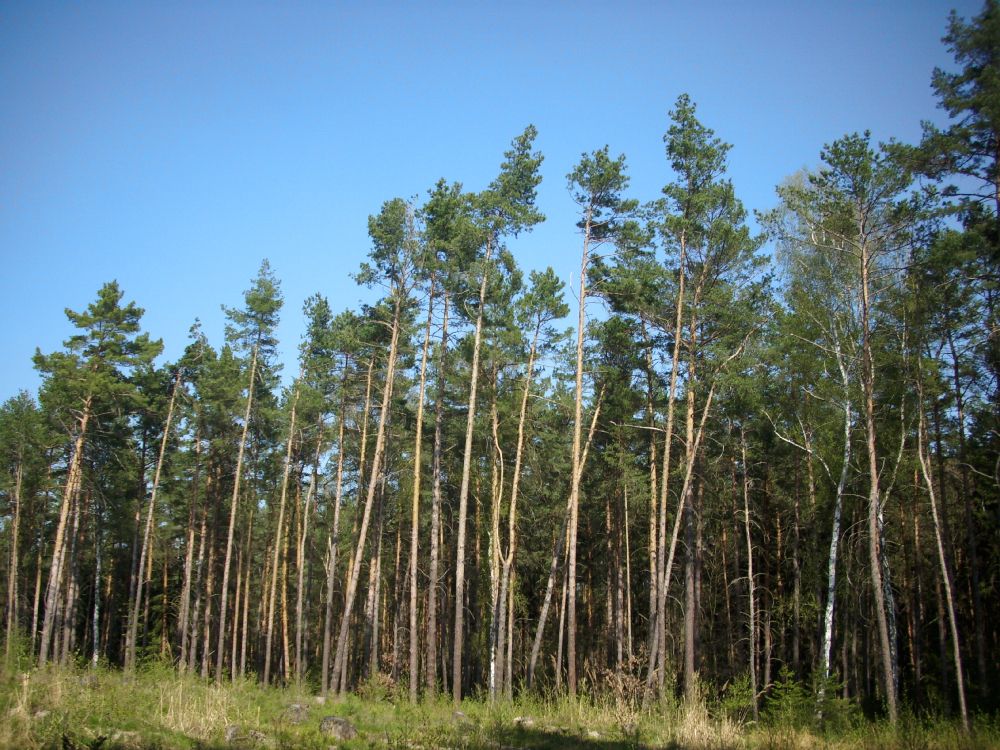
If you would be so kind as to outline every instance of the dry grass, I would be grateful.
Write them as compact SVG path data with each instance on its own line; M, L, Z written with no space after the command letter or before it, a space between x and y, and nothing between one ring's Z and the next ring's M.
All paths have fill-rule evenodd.
M319 722L325 714L345 717L358 727L359 738L340 746L346 748L388 747L409 748L580 748L587 750L670 748L677 750L805 750L809 748L907 750L968 750L1000 747L1000 724L980 719L973 737L964 736L954 723L906 719L896 728L864 721L838 735L824 736L810 729L766 724L742 725L701 700L688 704L665 701L643 711L629 693L629 686L572 701L565 698L522 697L513 703L468 700L457 715L449 700L425 701L413 707L394 686L367 687L363 697L355 696L321 705L314 696L243 681L218 685L156 665L131 675L110 670L60 669L0 672L0 747L32 750L99 747L103 750L210 750L234 747L224 740L227 725L238 725L244 737L256 731L263 741L244 743L243 747L328 749L332 741L319 733ZM293 725L286 712L292 702L309 706L307 721Z

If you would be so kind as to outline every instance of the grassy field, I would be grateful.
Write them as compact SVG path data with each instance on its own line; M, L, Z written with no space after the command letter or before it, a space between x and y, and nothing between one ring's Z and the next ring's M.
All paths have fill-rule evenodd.
M755 724L722 703L696 706L661 705L644 712L622 698L568 700L519 699L509 704L467 700L458 712L449 700L425 701L415 706L386 684L370 685L344 700L324 700L308 692L265 687L248 680L218 686L191 676L181 676L168 667L152 666L130 675L119 671L82 669L4 670L0 687L0 748L40 748L110 750L260 748L496 748L581 748L585 750L610 750L614 748L884 748L888 750L1000 748L1000 724L980 717L971 736L963 735L956 723L906 717L897 728L863 720L856 712L834 729L819 730L810 720L796 722L788 715L772 715ZM344 741L321 733L320 723L327 715L345 718L357 729L357 737Z

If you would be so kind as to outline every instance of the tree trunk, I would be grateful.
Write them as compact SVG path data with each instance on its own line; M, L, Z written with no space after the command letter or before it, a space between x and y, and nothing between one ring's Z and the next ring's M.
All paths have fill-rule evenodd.
M153 526L156 498L169 439L175 403L181 380L181 372L179 368L175 376L157 462L144 529L138 567L140 572L145 570ZM136 647L138 619L143 597L144 587L149 584L140 573L136 582L136 590L133 609L130 609L125 658L125 670L134 668L136 661Z
M499 421L497 407L497 390L495 386L491 391L490 416L494 458L492 462L490 499L491 503L491 515L489 533L490 617L488 648L489 669L488 678L488 693L491 701L496 701L498 688L498 673L503 674L502 651L499 646L499 635L504 626L500 623L505 619L505 599L501 604L500 585L502 552L500 548L500 508L503 491L503 483L504 463L499 441ZM489 381L495 384L497 379L497 370L494 368Z
M36 562L36 572L32 612L31 641L31 652L34 653L36 642L38 635L38 625L42 583L42 568L43 552L42 545L40 542L39 545Z
M218 634L218 643L216 655L215 676L216 684L221 683L225 645L227 606L229 578L231 563L233 542L238 506L243 461L252 407L255 385L258 354L258 345L253 349L246 407L234 478L234 484L232 493L221 589Z
M986 692L990 683L987 670L984 610L980 586L980 566L973 511L972 489L970 484L966 445L965 422L965 404L960 375L960 363L950 328L947 337L951 355L953 386L956 400L958 437L959 445L958 457L960 468L966 542L968 549L968 565L970 572L974 623L976 644L976 656L979 676L980 690Z
M368 527L378 485L385 440L385 431L391 400L394 381L401 312L401 300L397 299L394 312L385 381L376 437L376 444L370 472L366 500L356 549L345 594L345 604L339 632L334 668L334 675L341 674L346 664L346 644L353 606L359 580ZM338 690L342 694L347 686L342 679Z
M435 283L432 276L428 301L426 325L421 359L414 445L414 460L409 570L409 694L411 703L416 703L418 695L419 673L418 590L419 514L421 474L421 456L423 429L423 421L426 375L435 293Z
M293 395L289 419L289 425L286 443L286 453L284 463L279 504L279 511L275 536L274 554L272 565L265 639L263 682L266 685L270 683L270 678L274 619L277 587L277 576L279 556L284 529L284 517L287 495L288 480L291 467L291 462L295 431L296 413L299 391L298 383L304 374L301 367Z
M18 625L17 588L19 531L21 511L21 495L23 475L23 461L19 459L15 471L15 482L11 500L13 507L13 517L10 535L10 560L8 574L7 609L7 625L5 649L6 659L10 661L14 639L17 633Z
M667 507L680 351L682 344L684 301L686 274L686 237L682 233L679 244L678 277L678 289L675 310L674 338L667 406L667 421L660 479L660 491L657 554L658 569L653 584L656 591L657 603L655 617L651 622L652 631L649 667L647 677L647 693L655 675L658 689L662 692L665 678L666 656L666 602L670 571L665 558L666 547ZM679 503L677 514L678 523L681 515ZM682 493L679 500L685 500Z
M103 569L102 544L100 529L101 523L95 508L94 522L95 569L92 618L92 647L91 668L96 670L100 657L100 613L101 591L101 580Z
M199 617L201 609L202 589L202 583L205 567L205 555L208 532L207 525L208 503L210 486L210 482L206 482L206 488L200 522L198 551L195 566L195 579L194 583L195 599L192 609L188 639L188 648L187 655L189 671L194 672L197 654ZM206 619L209 615L210 603L206 603ZM207 479L211 480L211 474Z
M438 360L438 389L435 406L435 420L432 465L433 480L430 537L428 595L426 633L426 669L425 684L428 693L433 694L437 688L436 672L437 628L437 593L439 584L438 575L440 545L442 492L441 487L441 467L443 448L443 411L446 394L446 377L449 297L446 291L443 295L443 317L441 338Z
M454 703L460 703L462 696L462 655L464 631L466 528L470 482L473 440L483 319L492 248L491 242L487 242L479 294L479 305L475 328L472 365L470 375L470 387L464 450L462 475L459 498L459 510L456 549L455 590L455 611L453 635L452 689Z
M840 475L835 494L831 535L827 566L827 597L824 612L823 644L821 654L823 680L820 684L819 699L822 704L825 690L825 682L830 679L833 656L833 634L836 593L836 575L843 499L847 484L852 449L851 438L853 419L850 398L850 384L847 368L838 342L835 350L843 388L843 409L844 413L842 462ZM846 682L847 676L845 671L843 678Z
M291 533L291 529L287 529L281 540L282 547L281 562L282 569L281 576L281 602L282 656L282 671L285 685L289 682L291 666L291 650L290 646L288 614L289 610L288 603L288 570L289 542L288 538Z
M692 484L688 481L683 492L686 545L684 629L684 689L686 701L692 702L697 701L696 635L698 603L695 588L696 564L695 529L695 500ZM697 306L701 288L699 284L692 307L688 329L689 333L688 354L688 377L686 385L685 446L685 461L689 477L697 457L697 446L694 440L694 433L696 398L696 381L695 360L697 348L696 336L697 326Z
M302 532L298 540L296 556L297 578L295 636L295 677L296 687L300 689L302 684L304 649L304 604L305 592L304 588L305 558L305 552L308 533L311 503L317 494L319 464L323 439L322 425L319 425L317 443L310 486L306 496L305 505L302 516Z
M759 713L757 697L757 679L756 662L757 658L756 615L756 604L755 583L753 567L753 551L749 507L749 492L750 482L748 470L745 434L742 424L740 430L742 470L743 477L744 526L747 545L747 570L749 609L749 666L751 686L751 695L753 716L755 721L759 721Z
M648 615L649 631L647 635L647 647L651 656L656 643L654 636L657 619L658 593L657 577L658 573L658 503L657 450L654 403L655 393L655 376L653 358L653 346L648 334L645 320L641 320L645 346L646 404L646 419L649 432L649 471L650 481L648 537L649 588Z
M881 548L880 497L874 399L874 366L870 336L869 259L867 244L861 242L861 280L862 372L866 426L866 443L870 479L868 501L868 522L870 567L877 622L885 691L890 722L896 724L898 716L898 680L894 646L890 637L889 619L885 594L888 584L883 571L883 560L884 552Z
M63 610L62 628L61 639L58 628L54 635L56 642L55 649L59 652L57 661L64 666L68 664L70 654L74 646L76 615L79 596L79 561L77 553L81 532L82 506L86 498L81 498L79 492L71 510L73 518L72 522L73 526L68 538L67 566L69 577L67 582L65 604Z
M687 494L691 491L694 463L693 458L687 465L678 503L678 509L672 531L664 572L664 582L669 582L671 574L681 522L685 515L683 511ZM692 440L687 447L687 453L692 457L697 456L703 435L706 422L711 409L717 382L717 377L712 380L702 411L698 428ZM647 705L651 694L654 678L656 674L656 665L655 660L651 658L650 668L647 673L646 684L643 700L643 705ZM722 371L730 362L741 355L749 339L749 335L741 344L724 362L717 373Z
M348 358L345 354L344 368L341 389L341 401L337 440L338 452L336 475L336 484L333 502L333 521L327 542L328 560L326 587L326 598L321 675L321 691L324 697L328 694L330 686L330 673L329 673L334 610L334 592L336 577L336 561L339 544L339 529L342 495L345 448L344 441L347 392ZM339 680L339 674L335 674L335 679Z
M183 673L187 667L187 655L190 644L189 635L189 626L191 610L191 592L194 561L195 515L200 484L201 462L201 453L200 430L196 429L194 444L195 456L195 463L185 547L185 561L183 575L182 588L177 625L177 640L180 646L178 661L178 670Z
M963 729L967 733L969 729L969 723L965 692L964 675L958 629L952 587L952 577L943 539L941 519L939 517L936 495L928 464L927 447L926 422L923 399L922 374L918 365L918 395L919 399L918 450L919 463L930 501L942 581L944 586L945 601L952 642L961 720Z
M501 557L502 566L500 579L499 596L502 603L499 614L500 626L497 641L497 653L503 654L505 649L509 652L513 636L511 628L507 626L507 621L513 617L512 607L507 600L512 598L512 573L517 546L517 505L523 457L523 450L528 404L532 381L538 340L541 329L540 323L535 330L530 348L519 414L517 443L515 450L515 459L508 516L508 546L507 553ZM511 672L510 656L508 652L505 672ZM513 687L505 677L505 689L509 692ZM504 617L506 607L507 613Z
M60 599L64 570L65 540L70 508L74 502L81 484L83 453L87 428L91 415L92 396L87 395L78 422L63 494L60 506L60 514L53 546L53 555L46 592L42 630L40 638L39 665L44 666L48 660L49 651L52 640L55 615Z
M560 533L555 542L555 546L550 564L545 593L536 630L528 666L527 679L527 688L531 688L550 607L560 560L563 556L564 547L568 534L568 527L571 509L568 501L564 516L564 523ZM587 441L582 452L580 463L580 470L585 465L592 439L595 432L603 395L603 390L597 400L588 433ZM562 634L560 630L559 645L561 655ZM557 675L559 668L560 658L557 662Z
M216 541L215 532L219 519L219 505L217 502L208 546L209 548L205 592L204 623L203 634L202 657L200 672L202 679L207 679L209 675L209 667L211 659L211 633L214 585L215 585L215 569L216 565L215 554Z
M588 206L584 222L584 239L580 275L578 325L577 329L574 419L572 451L572 473L571 477L568 564L567 673L568 696L575 699L577 688L576 655L576 556L581 470L582 406L583 392L583 355L585 330L586 277L591 236L592 209Z

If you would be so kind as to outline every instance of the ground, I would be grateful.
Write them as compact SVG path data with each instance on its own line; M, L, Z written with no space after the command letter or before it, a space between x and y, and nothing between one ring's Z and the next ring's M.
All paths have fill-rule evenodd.
M53 668L25 671L4 669L0 686L0 747L70 750L211 750L369 748L491 748L498 750L557 748L595 750L626 748L724 749L729 748L883 748L887 750L1000 748L1000 721L980 717L971 736L964 735L954 722L905 717L897 728L855 716L832 731L807 723L798 727L784 718L753 722L719 705L658 704L644 711L626 696L585 697L575 701L537 697L492 703L471 698L457 708L445 698L410 704L406 692L379 680L344 699L326 700L305 688L265 688L250 679L218 685L190 675L178 675L170 666L154 665L130 674L115 670L80 668ZM346 740L320 730L325 717L339 717L347 722L327 722L327 726L354 727L357 736Z

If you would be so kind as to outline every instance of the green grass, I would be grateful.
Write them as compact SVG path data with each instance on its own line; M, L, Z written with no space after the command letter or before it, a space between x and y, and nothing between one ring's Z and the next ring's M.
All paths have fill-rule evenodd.
M219 685L188 675L179 675L168 666L153 665L130 675L117 670L53 668L27 671L4 670L0 675L0 748L72 750L212 750L226 748L389 748L581 748L585 750L632 748L795 750L815 747L851 750L864 748L958 750L1000 747L1000 727L996 721L980 717L972 736L964 735L955 722L905 717L896 728L858 718L824 734L809 726L797 728L782 719L752 724L728 713L723 706L660 704L646 712L614 695L570 701L564 698L522 697L511 703L467 700L458 714L446 698L410 705L405 694L384 683L371 684L345 699L321 702L316 696L291 689L265 688L250 679ZM356 726L359 737L341 744L319 733L320 720L329 714L346 718ZM292 722L288 709L293 702L307 706L307 718L301 723ZM226 742L226 727L238 725L239 740Z

